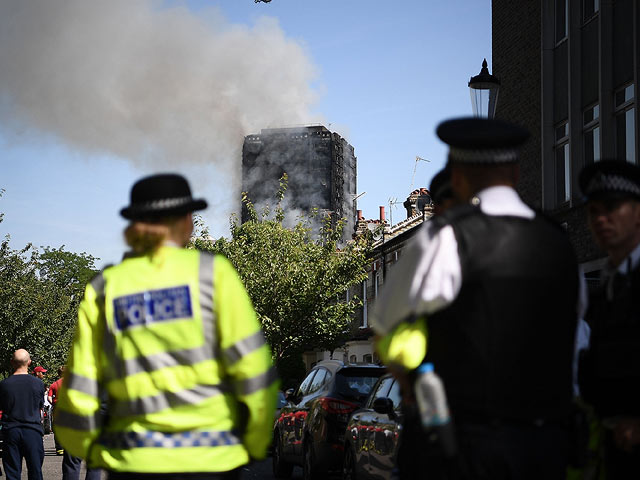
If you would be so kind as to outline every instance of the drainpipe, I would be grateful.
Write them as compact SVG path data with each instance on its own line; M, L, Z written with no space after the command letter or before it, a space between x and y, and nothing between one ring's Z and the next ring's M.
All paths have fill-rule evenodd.
M385 212L385 206L379 206L380 216L380 221L382 228L382 239L381 250L382 264L383 282L386 281L386 256L384 248L385 238L385 227L386 223Z

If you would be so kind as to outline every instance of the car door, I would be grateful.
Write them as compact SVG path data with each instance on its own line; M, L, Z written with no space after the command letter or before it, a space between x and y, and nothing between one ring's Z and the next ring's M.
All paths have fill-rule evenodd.
M301 460L304 453L303 450L303 442L307 421L309 420L310 408L314 399L318 397L325 382L326 377L331 374L326 368L318 367L316 373L303 397L298 405L299 408L296 417L296 441L294 451L295 455Z
M289 400L286 406L281 409L281 414L278 420L278 427L280 434L282 453L285 458L289 459L295 455L299 441L301 443L301 437L298 431L300 422L299 418L304 412L302 402L309 390L310 386L318 369L313 369L305 378L296 391L292 399Z
M378 480L391 478L391 474L395 465L400 434L402 429L402 421L400 405L401 401L400 388L399 382L391 378L392 382L386 396L392 403L392 410L387 413L383 413L374 411L372 415L372 422L374 425L373 433L371 437L371 447L369 451L370 468L369 470L372 477Z
M349 433L353 444L356 469L356 478L371 479L370 452L372 446L374 430L376 426L375 416L377 415L372 406L375 398L387 395L393 381L391 376L387 375L382 377L374 387L370 395L364 408L354 413Z

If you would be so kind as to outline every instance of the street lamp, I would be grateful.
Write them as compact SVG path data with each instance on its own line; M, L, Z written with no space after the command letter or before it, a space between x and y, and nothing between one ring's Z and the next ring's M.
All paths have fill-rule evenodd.
M469 85L473 112L474 116L489 118L494 118L500 82L497 78L489 73L486 59L484 59L481 70L479 74L470 78Z

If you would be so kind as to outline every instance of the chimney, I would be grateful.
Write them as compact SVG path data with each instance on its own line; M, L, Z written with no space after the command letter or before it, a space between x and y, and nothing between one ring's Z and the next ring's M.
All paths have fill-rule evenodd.
M383 206L379 206L380 212L380 222L384 224L385 222L386 224L385 213L385 207Z
M357 210L357 218L358 220L362 220L363 218L362 210L358 209L360 210Z

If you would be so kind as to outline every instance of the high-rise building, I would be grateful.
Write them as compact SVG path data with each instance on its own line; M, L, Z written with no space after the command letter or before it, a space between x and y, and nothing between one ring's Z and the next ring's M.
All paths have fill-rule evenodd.
M585 270L594 273L600 267L604 253L598 251L587 228L582 196L578 186L578 173L586 165L609 157L637 164L640 135L637 102L637 87L640 74L640 3L635 0L540 0L521 2L506 0L492 0L492 35L493 73L502 82L495 116L521 124L531 131L531 139L521 153L521 179L518 189L526 202L554 217L566 228Z
M260 133L246 136L243 144L242 176L242 191L246 192L259 213L265 205L274 206L277 202L276 196L278 191L280 178L286 173L288 177L288 186L283 205L288 217L294 220L298 214L308 214L316 207L321 215L331 214L334 224L337 219L344 218L345 224L342 237L344 241L351 239L354 232L356 211L355 207L357 160L354 154L354 149L344 138L321 125L292 128L262 129ZM241 221L245 222L248 218L246 209L243 205Z

